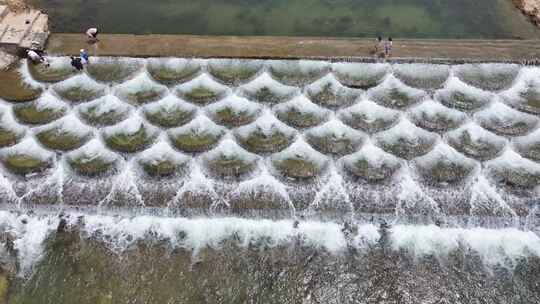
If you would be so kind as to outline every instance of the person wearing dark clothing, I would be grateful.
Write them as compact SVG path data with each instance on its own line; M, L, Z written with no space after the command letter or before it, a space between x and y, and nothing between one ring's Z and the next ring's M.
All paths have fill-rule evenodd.
M83 66L82 61L80 57L71 57L71 65L78 70L83 70Z
M392 50L393 42L391 37L390 36L386 42L385 41L384 47L385 57L390 57L391 55Z

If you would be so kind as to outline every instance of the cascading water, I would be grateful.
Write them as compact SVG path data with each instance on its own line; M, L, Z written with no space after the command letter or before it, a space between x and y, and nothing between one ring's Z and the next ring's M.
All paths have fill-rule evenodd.
M540 288L531 283L540 267L539 209L540 173L540 139L538 130L540 107L540 68L507 64L466 64L460 65L337 63L312 61L92 58L84 73L73 72L66 57L53 57L47 70L23 62L19 70L26 85L41 92L34 101L0 101L1 198L4 211L0 211L1 260L5 273L17 275L10 283L10 303L481 303L540 303Z

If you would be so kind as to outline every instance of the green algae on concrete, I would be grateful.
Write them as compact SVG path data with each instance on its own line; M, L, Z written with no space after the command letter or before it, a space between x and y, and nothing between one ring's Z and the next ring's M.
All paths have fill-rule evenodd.
M95 60L92 58L90 62L86 67L87 73L94 79L100 82L108 83L112 82L119 83L128 79L143 67L137 59L131 59L107 57L100 57Z
M288 109L281 111L277 112L277 118L283 121L291 126L298 128L309 128L318 125L325 119L319 115L315 113L306 112L296 107L289 107Z
M113 160L111 161L101 157L79 157L69 158L68 162L72 169L77 173L84 176L93 177L108 173L110 171L114 168L116 161Z
M266 86L264 86L259 88L255 91L242 90L242 94L246 96L248 99L257 101L257 102L273 104L279 103L287 100L293 97L294 93L292 92L288 94L279 92L273 88Z
M373 100L387 107L401 109L409 106L421 100L423 96L419 96L415 94L413 94L398 87L393 87L389 89L375 90L372 95Z
M213 119L219 124L224 125L228 127L237 127L248 124L254 121L257 113L251 113L248 111L238 111L231 107L228 106L218 110L212 114Z
M198 133L192 132L181 134L170 134L169 137L171 141L176 148L185 152L192 153L203 152L211 149L220 139L221 135L212 134L207 132Z
M505 89L511 86L518 74L520 69L520 65L505 65L504 68L489 64L470 64L466 65L460 66L456 69L456 76L466 83L481 89L484 90L496 91Z
M274 166L284 175L291 178L298 179L310 179L315 177L321 172L321 168L316 164L308 160L301 158L288 158L283 160L274 162Z
M33 79L41 82L54 83L62 81L67 79L78 72L69 64L56 67L52 65L51 66L47 66L43 64L33 64L29 62L28 65L28 69Z
M425 154L429 152L433 146L435 142L435 138L431 137L422 138L418 138L413 140L409 140L400 137L394 141L390 142L380 141L380 147L387 152L404 159L409 160L414 158Z
M329 65L322 63L315 63L311 64L308 62L304 63L299 61L292 61L290 62L277 62L269 66L269 71L274 78L288 85L293 85L297 86L304 85L311 83L319 79L330 71Z
M457 128L460 125L465 121L466 116L457 117L445 112L440 112L433 115L429 115L425 112L422 112L421 114L414 118L414 123L419 126L429 131L436 132L443 132Z
M182 64L175 64L166 60L156 59L150 59L148 64L147 69L149 73L153 79L160 83L168 86L172 86L191 80L199 74L201 67L198 63L194 62L186 62ZM171 59L171 61L176 60L181 60L179 59Z
M15 115L18 120L26 124L46 124L51 122L61 117L65 114L66 110L65 108L59 109L43 108L39 107L35 101L30 103L20 104L14 106L13 109Z
M131 153L137 152L143 150L147 147L153 142L154 138L148 131L144 125L141 125L140 129L136 132L132 134L126 134L120 133L112 135L105 135L105 142L109 148L118 151L122 152Z
M352 173L356 176L361 178L371 183L378 183L387 180L400 168L400 164L396 161L392 161L382 162L374 164L369 162L366 158L362 158L350 163L346 163L345 167Z
M195 114L195 109L190 109L188 110L180 108L176 108L171 110L161 109L154 111L144 111L145 116L148 121L155 125L165 128L171 128L180 126L185 124L193 118Z
M90 135L80 136L74 134L70 131L55 127L48 130L41 131L36 134L36 138L45 146L51 149L57 150L66 151L72 150L82 146L86 142L90 139Z
M2 161L7 168L12 172L18 174L25 175L27 174L41 171L45 169L50 165L48 161L44 161L40 159L24 154L10 154L4 157Z
M62 98L72 102L84 102L92 100L100 97L104 95L104 90L92 87L86 87L81 84L61 88L59 87L55 88L55 92Z
M99 105L96 104L79 110L79 114L82 119L87 123L91 125L98 126L108 126L113 125L123 120L128 117L129 110L118 108L112 108L105 112L99 111Z
M495 178L498 183L506 185L512 188L520 188L531 189L537 187L540 183L540 173L535 172L531 172L525 168L517 169L507 169L499 168L497 169L492 169L492 172Z
M371 134L379 132L388 129L392 126L398 121L399 117L399 113L389 113L389 115L382 116L374 119L370 117L365 113L349 112L342 112L340 116L344 123L355 129L361 130Z
M147 87L139 90L132 91L128 90L122 91L122 89L118 92L118 96L122 99L132 103L136 105L139 105L159 100L166 95L166 89L161 87Z
M248 173L254 169L255 165L252 161L248 161L236 155L230 156L221 155L215 158L208 161L208 167L212 173L218 176L225 177L239 177Z
M18 70L18 64L17 64L4 71L0 71L0 98L12 102L24 102L31 101L36 99L40 96L42 92L42 88L35 88L31 87L23 81L22 77Z
M183 91L177 90L176 93L179 97L184 99L190 102L200 105L205 105L216 101L220 99L225 95L225 91L216 91L210 88L203 86L198 86L187 91Z
M317 91L313 91L308 88L308 95L311 101L322 106L333 108L337 108L347 106L352 104L360 94L357 90L342 87L337 89L334 87L332 83L326 83L321 89Z
M16 131L0 126L0 147L5 147L14 145L24 136L24 132L20 132Z
M443 104L451 108L455 108L462 111L472 111L477 109L489 103L489 99L477 96L473 96L464 92L454 91L449 94L449 96L441 96L440 100L442 104Z
M346 136L336 136L333 134L322 136L317 136L310 134L306 135L308 143L317 150L321 152L326 154L341 155L341 156L352 153L361 145L362 141L361 139L356 139L350 138Z
M457 137L451 137L448 139L448 143L457 150L466 155L483 161L493 158L504 148L505 144L504 140L494 141L479 139L474 140L469 131L466 130Z
M240 143L244 147L249 151L255 153L273 153L278 152L289 146L292 140L292 136L288 136L285 134L277 130L273 130L270 134L266 134L260 130L256 130L248 135L247 137L238 137Z
M443 160L440 160L435 163L428 166L418 166L420 173L428 184L454 184L462 181L471 173L475 166L468 162L466 163L462 163Z
M217 79L228 85L238 85L244 83L248 81L255 76L262 67L262 63L251 61L225 60L221 60L216 62L212 62L208 65L208 69L209 73Z
M181 173L181 172L185 167L185 163L177 163L173 161L169 160L149 161L140 160L139 163L146 174L152 177L160 178L173 176Z

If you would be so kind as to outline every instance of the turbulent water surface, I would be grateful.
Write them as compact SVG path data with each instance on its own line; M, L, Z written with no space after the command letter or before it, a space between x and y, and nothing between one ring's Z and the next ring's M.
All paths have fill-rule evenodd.
M121 33L172 33L226 35L352 36L373 37L378 34L398 37L425 38L539 38L539 30L522 16L519 10L514 7L511 0L459 0L449 1L427 0L236 0L202 0L198 1L180 0L101 0L93 1L71 0L33 0L37 7L44 8L52 17L54 30L60 32L81 32L91 25L98 25L104 32Z
M451 65L238 60L165 58L92 58L84 72L73 72L67 57L52 57L50 69L22 62L15 73L20 76L19 95L4 89L0 106L1 211L0 216L1 256L0 295L12 303L539 303L538 276L540 252L538 194L540 187L540 68L498 63Z

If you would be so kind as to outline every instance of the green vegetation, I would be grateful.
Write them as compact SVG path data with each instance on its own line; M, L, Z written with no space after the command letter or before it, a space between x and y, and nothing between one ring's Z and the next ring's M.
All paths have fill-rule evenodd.
M120 93L122 99L124 99L136 105L140 105L146 103L152 102L161 99L165 95L166 91L164 88L158 87L154 87L150 88L144 88L138 91L134 92L128 92L128 91Z
M297 63L292 63L285 66L270 66L269 70L272 76L279 81L286 84L291 85L303 85L311 83L325 75L329 70L329 68L316 69L312 69L307 71L302 71L300 67Z
M421 168L420 171L425 179L428 183L449 184L453 184L457 183L461 181L470 174L473 169L473 165L462 164L454 162L449 162L445 160L440 160L426 168Z
M323 106L334 108L351 105L358 96L358 94L349 89L335 89L331 83L326 83L323 87L319 92L315 93L308 93L310 98L313 102Z
M244 94L251 100L255 100L262 103L276 104L287 100L292 97L293 94L282 94L275 92L270 88L266 86L260 88L254 92L248 92L244 91Z
M353 153L361 142L362 141L355 141L350 138L344 137L337 137L333 134L329 135L323 136L318 136L308 135L307 138L308 142L315 148L321 152L326 154L343 155Z
M22 122L28 124L45 124L53 121L61 117L65 114L65 109L55 109L45 108L39 109L36 103L34 102L30 103L17 105L13 107L14 113L17 119Z
M24 154L10 154L5 157L2 161L7 168L14 173L24 175L31 173L37 172L41 171L45 169L49 166L49 162L40 160L40 159Z
M37 139L45 146L51 149L65 151L73 150L81 146L89 139L89 135L81 137L75 135L69 131L66 131L59 128L53 128L48 130L40 132L36 134Z
M13 131L3 127L0 127L0 147L4 147L13 145L17 143L20 138L24 135L24 132L19 132Z
M104 139L108 147L114 150L122 152L131 153L137 152L143 150L151 144L154 138L148 132L144 126L141 126L139 130L132 134L125 134L121 133L109 136Z
M489 141L481 140L473 141L471 135L468 131L464 131L457 139L449 139L449 144L461 152L468 156L472 157L476 159L485 160L490 159L494 157L500 152L504 145L504 143L490 143Z
M390 128L399 118L399 114L385 116L380 118L372 119L365 114L361 113L351 113L346 116L344 114L342 118L344 122L353 128L362 130L369 133L374 133Z
M456 108L463 111L471 111L481 107L486 104L489 100L477 98L474 97L462 92L457 91L450 94L449 98L442 98L441 102L447 106L452 108Z
M392 89L377 92L373 97L375 101L377 101L385 106L393 108L401 109L408 106L412 105L414 103L419 101L419 99L400 89L395 87L391 88Z
M426 154L432 147L435 141L433 138L420 138L410 141L404 138L399 138L392 142L381 142L381 148L387 152L404 159L409 160L422 155Z

